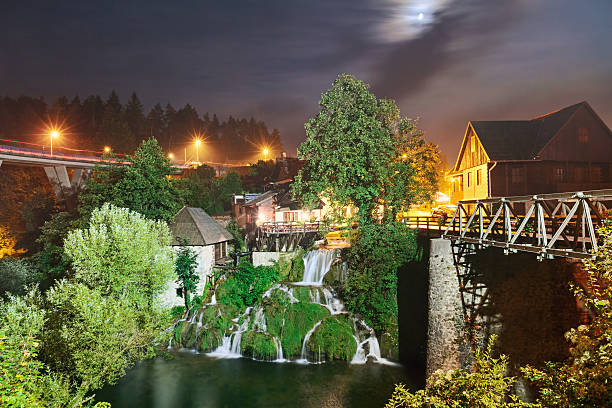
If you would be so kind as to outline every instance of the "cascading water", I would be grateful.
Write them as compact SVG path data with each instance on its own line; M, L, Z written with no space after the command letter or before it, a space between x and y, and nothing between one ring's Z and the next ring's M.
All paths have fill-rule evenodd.
M304 274L301 282L296 282L297 285L312 286L319 286L323 284L323 278L330 268L332 263L337 256L337 250L317 250L315 251L310 251L303 257L304 263Z
M230 327L210 334L210 330L218 330L210 316L215 314L218 321L229 318L223 315L224 304L217 302L216 293L212 295L211 302L198 308L194 307L177 324L187 328L180 333L191 336L191 341L182 341L179 336L175 342L170 341L168 347L196 347L203 349L202 342L212 335L215 340L207 350L214 350L206 355L222 358L235 358L242 357L242 350L253 358L278 362L294 361L300 363L320 362L329 358L321 344L308 344L317 329L326 330L321 325L328 319L347 322L350 326L352 321L353 338L356 345L356 351L350 363L361 364L369 361L388 362L381 357L380 347L373 330L362 321L350 315L331 287L323 284L323 280L338 254L336 250L318 250L308 252L304 257L304 272L301 282L282 282L272 285L261 297L254 307L249 307L240 315L230 320ZM283 348L283 339L286 327L291 327L295 330L295 323L285 327L288 307L298 303L293 310L305 310L307 303L321 306L330 313L322 314L320 309L309 309L317 311L316 318L310 317L313 327L297 340L302 342L295 345L295 332L287 340L292 346L288 355ZM253 339L266 342L273 347L257 357L253 352ZM265 315L279 308L283 314L280 322L276 320L279 316ZM215 308L216 314L207 313L203 308ZM307 318L294 314L291 320ZM206 322L202 324L206 312ZM198 336L203 336L199 343ZM309 355L313 361L308 361ZM242 346L243 338L246 343Z

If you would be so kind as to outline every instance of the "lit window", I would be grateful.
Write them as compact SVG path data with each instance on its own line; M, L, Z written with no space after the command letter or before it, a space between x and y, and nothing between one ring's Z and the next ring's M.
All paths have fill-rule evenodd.
M580 143L587 143L589 140L589 133L588 129L583 127L584 128L579 128L578 133L578 139Z
M479 185L481 184L482 180L481 174L482 170L480 168L476 173L476 184Z
M554 180L558 182L563 182L565 178L565 169L561 167L557 167L554 171Z
M467 187L470 187L472 183L471 176L471 172L468 172L467 177Z

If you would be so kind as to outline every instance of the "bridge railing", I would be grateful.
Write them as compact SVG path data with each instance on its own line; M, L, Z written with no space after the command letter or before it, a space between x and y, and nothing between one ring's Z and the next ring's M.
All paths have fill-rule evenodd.
M320 230L320 223L318 222L310 223L312 222L306 222L302 223L296 222L267 222L260 225L259 228L260 232L264 234L292 234L296 233L317 232Z
M594 190L592 191L561 193L460 201L456 210L443 233L443 237L454 241L501 247L507 252L522 251L536 253L540 258L557 256L576 258L589 258L598 246L597 226L605 219L605 213L612 203L612 190ZM524 213L516 208L517 202L524 206Z

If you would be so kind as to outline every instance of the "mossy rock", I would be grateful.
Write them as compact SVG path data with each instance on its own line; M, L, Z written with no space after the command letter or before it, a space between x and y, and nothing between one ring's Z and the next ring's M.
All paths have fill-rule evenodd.
M183 323L180 333L181 343L183 347L188 348L193 348L196 346L197 334L197 324L191 324L188 322L180 322Z
M350 361L355 354L357 346L353 334L351 322L347 315L336 315L325 319L314 332L307 345L307 349L311 357L321 355L321 359L328 361L333 360L341 360Z
M303 276L304 269L304 265L303 258L305 252L302 248L294 253L293 257L289 259L279 259L280 280L290 282L301 281Z
M381 357L397 361L399 360L399 351L398 347L397 334L395 337L391 334L385 331L379 338L379 342L381 354Z
M183 328L183 325L187 322L183 321L178 321L180 322L177 322L174 328L173 338L176 344L182 344L182 337L181 332Z
M268 361L276 359L277 353L274 338L270 335L266 333L253 331L249 331L242 334L241 345L241 353L245 356L260 360L264 360Z
M197 350L204 352L210 352L215 350L222 342L222 336L219 331L210 329L212 330L202 330L198 333L197 340Z
M280 338L285 358L298 358L301 353L303 339L308 331L310 331L318 321L330 315L329 310L321 305L310 303L299 302L289 304L285 310L284 315L265 315L271 316L268 320L268 331L278 338Z
M296 298L301 302L308 303L310 302L310 292L311 288L306 286L295 286L293 289L293 293Z

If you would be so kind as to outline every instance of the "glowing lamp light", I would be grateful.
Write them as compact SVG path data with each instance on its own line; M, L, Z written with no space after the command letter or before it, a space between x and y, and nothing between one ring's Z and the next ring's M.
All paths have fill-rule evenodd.
M168 156L169 159L173 159L174 157L175 156L171 153L169 153Z
M108 153L112 150L111 149L109 146L105 146L104 148L104 152L107 153Z
M402 157L403 159L407 159L407 154L403 154Z
M264 161L267 161L267 157L269 152L269 149L268 148L264 148L263 152L264 154Z
M422 13L419 13L417 17L419 21L420 20L423 20L424 16L424 13L420 12Z
M60 135L59 131L55 129L51 129L49 133L50 139L50 151L51 157L53 154L53 139L59 137Z

